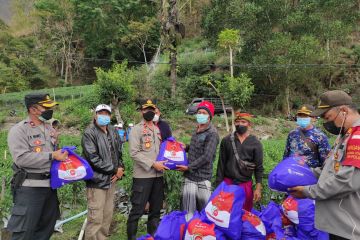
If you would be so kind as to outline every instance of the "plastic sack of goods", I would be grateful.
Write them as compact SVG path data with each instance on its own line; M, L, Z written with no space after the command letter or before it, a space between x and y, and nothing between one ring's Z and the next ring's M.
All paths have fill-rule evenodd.
M147 234L138 238L136 239L139 240L154 240L154 238L149 234Z
M157 161L168 161L164 163L165 166L172 170L176 169L177 165L182 165L187 166L188 164L185 151L180 143L175 140L175 138L171 137L170 137L161 144L159 154L158 153Z
M208 223L205 218L205 217L200 214L196 211L194 215L192 218L188 223L184 240L226 240L226 239L222 232L216 229L214 223Z
M269 175L268 181L269 187L273 190L284 192L287 192L289 187L312 185L317 183L317 179L308 166L305 162L305 157L290 157L286 158L282 161L273 169Z
M315 214L315 204L314 200L308 199L297 199L290 196L284 200L281 206L284 213L287 218L296 225L297 233L297 237L302 240L304 239L309 240L326 240L329 238L327 233L325 233L316 229L314 224Z
M68 159L65 161L60 161L54 160L52 163L50 172L51 176L50 181L51 188L54 189L61 187L66 184L74 182L81 180L90 180L93 176L93 171L87 161L75 153L74 151L77 147L63 147L62 150L68 152Z
M266 238L266 230L264 224L260 218L254 214L245 210L243 210L242 221L242 228L241 239L244 240L265 240Z
M186 225L187 224L185 216L186 215L186 211L183 212L179 211L174 211L169 214L163 217L160 223L154 236L156 240L165 240L169 239L174 240L182 240L184 236Z
M239 239L241 235L242 209L245 199L245 194L243 188L236 185L229 185L223 182L215 189L210 198L208 203L203 211L203 213L209 221L214 223L217 227L220 230L229 238L234 240Z

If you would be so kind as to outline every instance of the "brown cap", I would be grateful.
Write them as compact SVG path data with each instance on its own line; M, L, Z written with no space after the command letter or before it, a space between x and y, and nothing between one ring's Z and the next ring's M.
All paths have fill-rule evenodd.
M303 105L298 109L297 114L304 114L310 116L310 114L316 109L312 106L313 105L305 104Z
M314 112L311 113L311 116L321 116L331 109L331 108L344 105L350 105L353 103L352 100L351 96L350 96L345 92L341 90L335 90L331 91L328 91L324 93L320 96L320 102L317 108Z

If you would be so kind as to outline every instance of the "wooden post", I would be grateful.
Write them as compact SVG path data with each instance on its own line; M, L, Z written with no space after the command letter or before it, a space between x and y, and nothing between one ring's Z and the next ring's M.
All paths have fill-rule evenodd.
M54 88L52 88L53 92L53 96L55 102L56 101L56 97Z
M4 153L4 160L8 159L7 158L7 150L5 150Z
M1 190L0 198L2 202L5 198L6 179L4 176L2 179Z

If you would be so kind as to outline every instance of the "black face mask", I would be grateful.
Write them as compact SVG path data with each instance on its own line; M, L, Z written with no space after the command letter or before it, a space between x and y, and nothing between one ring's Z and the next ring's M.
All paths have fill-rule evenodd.
M337 118L340 112L339 110L339 113L338 113L333 121L330 121L323 123L323 128L324 126L325 130L334 135L339 135L341 133L343 135L345 134L345 130L342 126L342 129L341 127L337 127L334 122Z
M152 121L155 115L155 112L151 111L150 111L143 113L143 118L147 121Z
M241 135L245 133L247 131L248 127L247 126L237 125L236 128L236 132Z
M340 133L341 129L341 127L337 127L334 122L335 121L331 121L323 123L323 128L324 126L325 130L332 134L337 135Z
M53 115L53 110L45 110L39 117L40 120L42 121L46 121L51 119Z

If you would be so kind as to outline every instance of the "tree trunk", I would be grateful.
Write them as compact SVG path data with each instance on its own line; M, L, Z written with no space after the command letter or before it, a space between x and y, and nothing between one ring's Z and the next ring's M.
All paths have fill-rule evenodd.
M288 86L286 86L285 93L285 109L284 109L286 112L287 116L291 113L290 106L290 87Z
M326 39L326 48L328 63L330 60L330 40L328 39Z
M233 65L233 51L231 47L229 47L230 59L230 74L232 78L234 76Z
M116 121L117 119L117 124L124 123L121 116L119 109L119 103L116 98L115 100L114 97L111 102L110 106L115 115Z
M176 89L177 75L176 71L177 59L177 52L176 48L170 50L170 65L171 63L170 72L170 79L172 84L171 91L171 98L174 99L176 95Z
M145 45L143 43L142 46L142 51L144 58L145 63L148 69L149 69L149 68L146 55L145 49Z
M225 119L226 127L226 131L228 132L230 131L229 126L227 114L224 102L224 98L221 96L219 92L211 82L209 82L209 84L215 91L219 97L221 101L224 115Z

